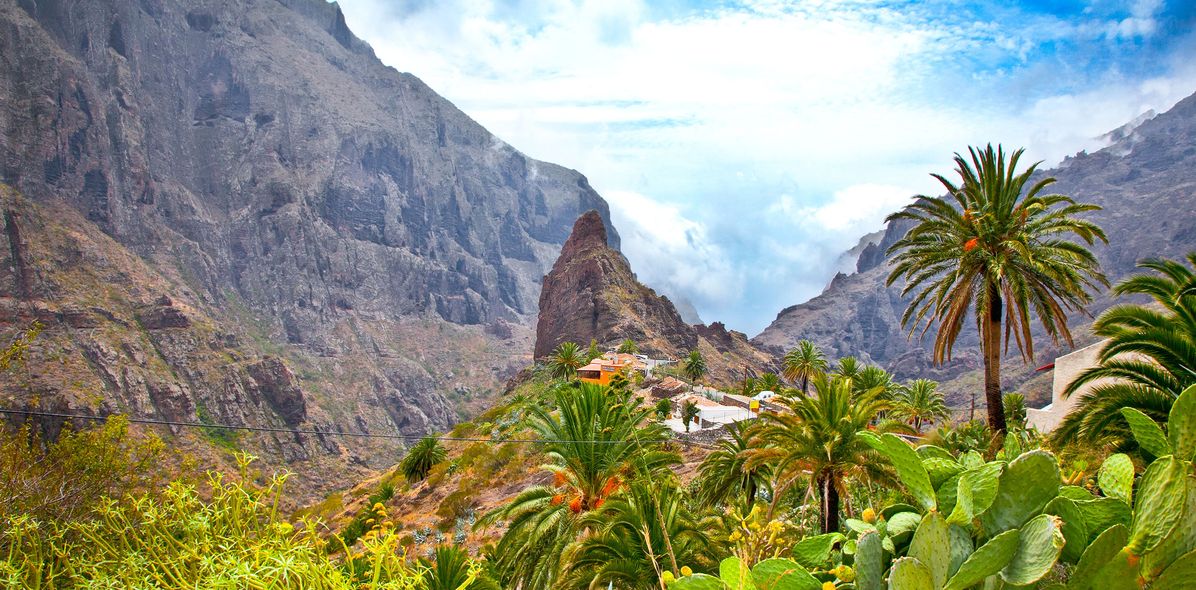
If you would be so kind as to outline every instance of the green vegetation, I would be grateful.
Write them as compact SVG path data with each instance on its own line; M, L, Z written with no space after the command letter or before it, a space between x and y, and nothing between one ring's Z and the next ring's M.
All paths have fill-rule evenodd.
M921 432L924 425L929 423L942 422L949 418L950 412L941 393L937 391L937 383L927 379L918 379L898 388L893 404L893 413L895 417L904 420L913 425L915 431Z
M1188 267L1177 261L1152 259L1141 262L1139 266L1154 272L1133 276L1118 284L1113 291L1118 296L1148 296L1154 300L1154 306L1123 304L1112 307L1101 314L1094 324L1095 334L1110 339L1100 352L1100 366L1087 370L1066 388L1065 395L1074 395L1081 388L1092 384L1091 389L1080 396L1074 409L1054 433L1057 442L1078 441L1096 445L1108 444L1132 452L1135 443L1130 424L1121 413L1124 408L1131 408L1160 423L1165 420L1180 392L1196 382L1196 253L1187 256Z
M682 405L680 414L686 432L689 432L691 423L697 423L700 418L700 409L696 402L692 400L686 400Z
M685 376L695 383L699 382L708 372L708 368L705 360L699 350L692 350L684 360L682 369Z
M410 483L418 482L426 478L433 467L443 461L447 455L447 451L437 438L431 437L425 437L410 448L407 454L399 464L399 469Z
M627 338L622 341L617 350L618 353L627 354L637 354L639 350L638 346L634 340Z
M918 196L916 202L886 220L914 222L914 227L888 250L895 264L886 284L905 279L903 295L915 293L901 320L911 328L911 336L920 326L938 324L932 358L938 364L950 359L953 345L971 314L979 318L989 427L1002 434L1007 428L1001 402L1000 361L1003 339L1006 347L1011 337L1027 362L1034 357L1030 315L1035 314L1046 333L1058 344L1060 340L1074 346L1067 324L1067 313L1081 309L1091 300L1089 290L1107 282L1090 250L1066 237L1074 235L1090 247L1096 240L1107 241L1099 226L1076 216L1100 209L1094 205L1079 203L1067 196L1041 193L1056 179L1045 177L1027 186L1038 164L1016 173L1023 150L1014 151L1008 158L1001 147L980 149L969 148L970 161L957 153L955 160L959 184L935 174L947 193L946 197Z
M553 376L568 381L576 377L577 369L585 365L589 361L584 358L577 344L573 342L564 342L555 349L549 361L548 366Z
M813 376L827 371L828 365L824 354L811 341L802 339L796 347L786 353L782 361L782 375L791 382L800 382L802 394L807 394L809 381Z

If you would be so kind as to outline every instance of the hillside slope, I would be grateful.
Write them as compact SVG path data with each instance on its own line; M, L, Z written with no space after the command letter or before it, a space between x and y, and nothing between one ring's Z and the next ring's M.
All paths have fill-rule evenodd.
M1196 248L1196 94L1131 129L1119 130L1117 142L1092 154L1081 153L1066 159L1056 168L1042 172L1059 180L1050 190L1104 207L1089 217L1106 230L1110 243L1093 248L1105 273L1113 283L1133 272L1136 261L1150 256L1179 257ZM753 341L778 352L787 349L800 339L810 339L823 348L831 358L852 355L884 365L902 379L924 376L942 380L960 379L946 387L958 405L980 385L971 373L981 365L976 332L967 328L960 337L952 362L942 367L931 366L929 348L934 335L911 340L899 324L906 302L899 296L901 284L885 289L884 282L889 271L883 253L910 228L904 223L890 223L879 244L866 247L860 254L856 273L838 275L823 293L807 302L784 309ZM1035 332L1037 360L1025 366L1013 354L1005 363L1004 385L1008 389L1017 388L1033 376L1033 367L1050 362L1060 352L1040 330ZM1078 314L1071 319L1080 347L1092 341L1086 330L1092 317L1113 303L1107 292L1101 292L1087 311L1090 315ZM943 173L949 163L945 158Z
M448 427L462 408L469 412L528 361L541 278L555 259L576 215L597 209L617 248L605 203L578 172L530 159L499 140L413 76L385 66L347 28L338 6L319 0L83 0L0 0L0 179L31 202L6 201L16 212L47 220L18 228L45 252L70 252L75 245L49 229L60 221L68 233L87 237L95 260L125 260L120 281L100 310L139 309L161 295L211 321L211 330L237 339L246 359L271 354L291 369L315 423L342 431L419 434ZM4 390L15 401L37 400L63 408L139 412L140 388L103 374L143 371L139 357L116 346L109 362L87 365L86 387ZM256 390L210 392L207 383L221 383L224 368L200 363L186 371L177 363L159 379L179 397L179 413L195 420L200 401L213 416L248 425L274 425L276 417L247 410L269 402ZM85 271L49 254L36 260L43 270L24 283L10 275L0 288L22 306L91 307L89 293L65 288L44 273ZM344 469L359 461L384 466L400 448L397 441L354 444ZM71 329L137 332L130 322L77 329L53 316L47 340ZM302 453L340 453L304 440ZM23 327L6 315L2 335ZM138 283L156 274L163 282ZM50 365L30 369L52 374Z

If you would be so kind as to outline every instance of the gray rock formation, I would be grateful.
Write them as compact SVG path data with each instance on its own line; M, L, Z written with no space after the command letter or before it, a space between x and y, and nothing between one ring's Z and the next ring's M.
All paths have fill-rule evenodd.
M1105 273L1115 282L1133 272L1136 261L1151 256L1180 257L1196 249L1196 95L1183 100L1165 114L1140 119L1108 136L1116 142L1092 154L1080 153L1045 173L1059 180L1050 190L1105 207L1090 217L1107 231L1110 245L1093 248ZM889 224L879 243L861 250L855 274L837 276L823 293L807 302L784 309L753 341L776 352L786 350L805 337L822 347L832 359L850 354L886 366L902 379L924 376L944 380L960 377L981 366L976 331L967 328L959 338L953 361L942 367L931 367L929 349L933 335L910 339L899 323L906 304L899 295L899 286L885 289L884 282L889 271L884 252L910 228L904 223ZM1032 376L1036 365L1048 363L1060 352L1040 330L1035 335L1037 362L1023 366L1015 352L1004 362L1005 388L1015 388ZM1084 326L1092 321L1090 315L1078 314L1072 321L1073 331L1079 335L1077 346L1090 342ZM1100 293L1087 312L1093 316L1113 303L1108 293ZM949 389L959 404L973 384L960 383Z
M339 7L320 0L0 0L0 178L43 211L71 208L171 281L166 301L134 300L138 325L167 339L210 327L170 301L181 300L239 343L231 347L247 358L274 353L305 372L273 364L225 388L230 395L205 402L211 414L237 415L234 406L262 402L287 424L320 419L336 429L417 433L448 426L452 413L441 393L463 384L453 368L435 363L452 355L455 339L491 338L498 343L473 362L495 374L473 373L467 387L497 386L515 361L510 353L526 343L537 312L540 284L580 212L598 210L612 246L619 247L606 204L580 173L528 158L497 138L411 75L384 66L348 29ZM200 382L214 375L208 368L180 371L194 356L163 352L176 377L156 386L169 406L194 415ZM20 300L53 297L61 285L39 292L19 271L2 287ZM7 223L10 259L18 270L26 267L17 225ZM104 392L118 408L133 398L117 380ZM105 256L125 256L103 244ZM308 453L322 447L308 440ZM129 361L118 352L115 366Z

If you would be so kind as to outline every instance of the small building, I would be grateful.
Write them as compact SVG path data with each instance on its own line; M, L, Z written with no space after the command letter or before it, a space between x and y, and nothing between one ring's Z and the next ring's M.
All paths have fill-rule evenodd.
M1027 426L1036 428L1039 432L1046 433L1055 429L1073 408L1080 397L1105 380L1100 380L1088 384L1071 396L1064 397L1063 393L1067 386L1086 370L1099 365L1099 355L1107 340L1072 352L1066 355L1056 358L1053 369L1052 398L1051 403L1040 409L1027 408Z
M654 384L651 388L651 394L653 398L661 399L666 398L673 398L686 392L690 389L689 385L682 381L671 376L666 376L658 383Z
M595 359L588 364L578 369L577 375L579 380L584 382L607 386L615 375L621 374L626 377L630 375L631 371L637 370L642 371L646 368L643 362L634 355L613 352L609 352Z

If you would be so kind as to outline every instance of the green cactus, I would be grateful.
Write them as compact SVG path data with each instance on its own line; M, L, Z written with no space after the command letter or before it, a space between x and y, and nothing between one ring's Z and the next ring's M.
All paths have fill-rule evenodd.
M731 590L756 590L750 569L737 557L730 557L723 560L720 564L720 577L723 583Z
M925 511L937 508L937 499L927 471L917 453L907 442L889 432L878 436L869 432L860 432L861 439L878 452L886 456L897 470L899 477L909 492Z
M932 575L928 567L915 558L909 557L903 557L894 561L889 577L889 590L935 590Z
M957 486L956 501L948 518L949 523L963 526L970 525L975 517L989 508L992 504L997 494L1000 477L1005 465L1001 462L991 462L969 470L962 474ZM966 498L961 501L961 496L966 494Z
M951 550L950 564L948 570L948 579L956 574L964 562L972 555L974 548L972 538L967 530L959 526L953 525L949 525L949 535Z
M1142 477L1133 515L1130 538L1127 548L1132 555L1140 556L1152 549L1168 536L1181 520L1186 502L1186 477L1191 463L1169 456L1157 460L1148 467Z
M1196 523L1196 497L1196 477L1189 475L1186 479L1186 503L1178 526L1151 551L1145 554L1140 568L1143 576L1148 582L1158 576L1184 554L1196 549Z
M823 567L828 561L835 544L842 542L847 538L840 533L835 532L806 538L795 544L791 550L792 559L805 568L812 569Z
M1184 555L1171 564L1153 583L1152 590L1179 590L1192 587L1193 581L1196 581L1196 550Z
M937 488L949 479L965 470L955 459L944 459L940 457L923 457L922 463L928 474L932 487Z
M888 538L892 539L894 543L900 544L905 542L908 538L917 528L922 519L922 515L912 512L901 512L886 521L886 526L885 530Z
M965 560L956 573L950 578L943 590L963 590L970 587L999 572L1010 562L1018 548L1019 534L1018 530L1009 530L997 535L981 546Z
M974 450L970 450L959 457L960 464L967 469L974 469L979 467L985 463L982 455L978 452Z
M1066 543L1063 549L1062 559L1069 563L1077 563L1081 558L1088 544L1090 537L1086 523L1080 510L1074 500L1060 496L1051 501L1044 509L1044 513L1057 516L1063 521L1062 530Z
M1075 501L1075 505L1080 511L1089 535L1089 543L1106 529L1114 525L1119 524L1129 527L1132 521L1132 511L1130 507L1120 500L1112 498L1101 498L1089 496L1089 500Z
M1039 514L1049 501L1058 495L1060 484L1060 474L1057 460L1050 452L1035 450L1021 455L1011 462L1000 477L997 494L989 508L979 516L986 531L989 535L1020 527L1031 518Z
M799 564L792 560L775 558L765 560L758 563L752 568L752 581L758 590L820 590L822 584Z
M1167 456L1172 454L1171 445L1161 427L1151 418L1144 413L1134 408L1122 408L1120 412L1127 422L1135 439L1143 450L1155 458Z
M884 557L880 534L875 531L862 533L858 540L855 558L856 586L858 590L882 590L885 566Z
M726 590L726 586L719 578L705 574L695 574L678 578L668 584L669 590Z
M1196 459L1196 419L1196 385L1192 385L1183 391L1173 404L1170 410L1167 427L1170 446L1178 458L1185 461L1191 461Z
M1059 493L1060 496L1079 501L1084 501L1093 499L1095 497L1093 493L1082 487L1071 485L1061 486Z
M1132 491L1134 480L1134 466L1132 461L1127 455L1119 453L1106 458L1100 469L1098 476L1098 483L1102 492L1109 497L1120 499L1132 506Z
M1036 582L1049 572L1057 561L1065 544L1065 540L1061 528L1062 522L1057 516L1042 514L1027 522L1019 531L1017 549L1011 560L1001 571L999 575L1008 584L1023 586Z
M951 541L948 526L943 516L938 511L931 511L924 516L913 537L907 555L916 559L926 567L931 575L935 588L942 588L946 581L949 573L951 558Z
M1128 539L1129 533L1128 529L1125 525L1117 524L1107 529L1089 544L1082 557L1069 577L1068 590L1087 590L1096 579L1097 573L1121 551Z
M925 444L917 447L915 450L919 457L924 461L931 458L943 459L952 462L956 462L956 458L949 452L941 447L933 445Z
M936 498L939 511L945 514L949 514L953 511L954 506L957 501L958 487L958 483L964 473L963 471L950 477L937 486L936 493Z
M1095 581L1092 587L1101 590L1140 590L1138 579L1138 569L1134 564L1128 549L1122 549L1096 574Z

